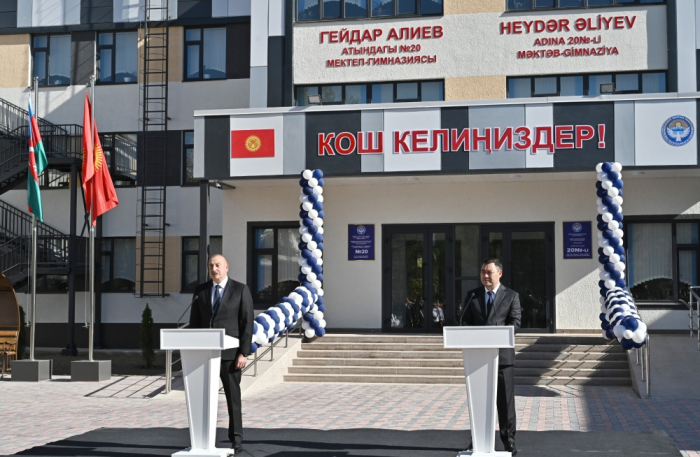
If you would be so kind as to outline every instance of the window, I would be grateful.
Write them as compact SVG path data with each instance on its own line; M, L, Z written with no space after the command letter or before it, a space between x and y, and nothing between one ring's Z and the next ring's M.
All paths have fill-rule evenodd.
M443 15L443 0L297 0L297 21L333 20L342 19L353 19L373 17L412 16L421 15Z
M39 181L40 187L45 188L70 188L70 172L66 172L54 169L49 168L44 171L39 177Z
M507 11L517 11L537 9L548 9L581 8L627 5L642 4L663 4L666 0L507 0Z
M297 224L254 224L249 226L249 249L248 282L255 303L268 305L277 303L280 299L293 291L299 284L299 271L298 258L300 254L298 245L300 238Z
M323 86L300 86L296 88L297 106L308 106L308 95L321 95L322 105L358 104L375 103L387 103L421 101L444 101L444 85L443 81L413 81L392 83L331 85Z
M226 79L226 28L197 28L185 30L185 80L193 80Z
M42 35L33 37L34 76L39 78L39 85L70 85L71 45L71 39L70 35Z
M700 250L699 223L694 221L684 222L656 222L628 222L626 226L627 261L626 280L635 300L646 301L666 301L689 300L688 286L698 286L698 254Z
M137 61L138 39L136 32L126 32L124 33L100 33L98 39L98 77L100 83L137 83Z
M115 186L120 186L124 187L135 186L137 182L137 135L128 133L118 134L108 133L110 134L100 134L100 139L107 164Z
M135 238L102 238L102 292L134 292L135 288L136 242Z
M181 288L182 292L187 292L194 291L199 282L199 237L182 237L182 251ZM222 253L222 237L217 237L211 236L209 239L209 256Z
M193 176L194 147L194 131L185 131L183 134L183 178L183 185L190 184L195 184L197 183Z
M508 98L525 98L545 96L600 96L600 84L614 83L614 93L618 94L637 93L663 93L667 91L666 84L666 72L635 73L576 75L521 77L508 78L507 82Z

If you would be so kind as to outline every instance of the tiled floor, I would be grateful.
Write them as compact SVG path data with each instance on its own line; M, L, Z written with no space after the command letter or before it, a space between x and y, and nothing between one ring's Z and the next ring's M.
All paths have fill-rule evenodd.
M313 429L378 428L404 430L429 429L459 430L469 428L469 419L465 388L461 386L434 385L340 384L282 384L244 399L244 426L254 428L308 428ZM64 376L41 384L0 382L0 415L3 419L5 433L0 443L0 454L12 454L31 447L62 439L102 427L126 428L149 427L188 427L184 402L153 397L163 385L162 377L114 377L109 384L74 383ZM686 456L700 456L700 400L640 400L630 388L604 387L532 387L518 386L516 390L516 404L519 430L628 431L636 432L665 430ZM226 427L228 422L224 403L219 406L219 427Z

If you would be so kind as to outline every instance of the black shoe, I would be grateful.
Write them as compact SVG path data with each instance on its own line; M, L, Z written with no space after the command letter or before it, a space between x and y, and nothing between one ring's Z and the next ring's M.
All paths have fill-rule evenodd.
M517 454L517 450L515 446L514 439L515 438L508 438L507 442L505 443L504 444L506 451L511 452L512 456L516 456Z

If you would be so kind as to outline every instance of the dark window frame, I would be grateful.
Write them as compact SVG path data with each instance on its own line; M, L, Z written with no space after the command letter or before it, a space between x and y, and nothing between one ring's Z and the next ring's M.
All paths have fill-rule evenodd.
M224 41L227 45L228 35L227 27L219 25L214 26L202 27L186 27L183 32L183 82L196 81L219 81L228 79L226 68L227 62L224 66L224 77L220 78L204 78L204 30L209 29L223 29L226 35ZM187 69L188 57L189 54L188 47L195 45L199 46L199 77L194 78L188 77ZM200 30L200 40L187 40L187 32L192 30Z
M588 0L582 0L582 5L578 6L560 6L561 0L554 0L555 6L553 7L548 6L544 7L539 7L535 6L536 0L531 0L531 7L519 9L510 9L508 6L508 0L506 0L506 13L511 12L536 11L558 10L585 9L616 8L628 6L651 5L657 5L666 4L666 0L660 0L651 2L649 1L636 0L626 1L610 0L610 4L604 5L588 5Z
M120 33L133 33L137 34L137 41L138 39L138 32L135 31L131 32L121 30L123 31L107 32L97 32L97 39L95 43L96 47L96 71L97 79L96 83L100 85L111 85L134 84L138 84L138 48L137 51L137 74L134 81L124 82L119 82L115 81L115 74L117 55L117 46L116 35ZM111 81L102 81L100 78L100 63L101 59L100 52L103 49L112 49L112 60L111 64L112 72ZM99 45L99 36L108 34L112 35L112 45Z
M510 96L510 81L514 79L521 79L530 78L530 96L526 98L556 97L561 96L561 78L583 76L583 96L589 97L596 97L600 95L590 95L590 85L589 78L592 76L607 75L611 75L613 83L617 86L616 78L620 75L635 74L638 76L638 90L618 91L616 88L612 95L623 94L657 93L659 94L668 93L668 71L643 71L637 72L632 71L628 72L607 72L597 73L575 74L536 75L508 76L506 82L506 98L515 98ZM665 92L643 92L643 76L646 74L656 74L659 73L664 73ZM535 78L546 78L548 77L557 77L557 90L556 95L552 94L535 95Z
M278 303L279 299L260 299L258 295L256 286L257 282L257 270L255 267L255 259L257 255L272 255L272 282L271 286L274 291L278 290L278 229L298 229L299 225L298 221L287 221L285 222L248 222L247 227L247 241L246 282L252 295L255 309L265 309ZM274 229L274 243L273 248L255 248L254 243L255 230L260 229Z
M444 80L434 79L429 80L418 80L396 81L353 83L322 84L298 85L294 87L295 106L310 106L308 105L299 105L299 99L298 92L299 88L310 87L317 87L320 95L323 87L334 86L342 86L342 101L338 102L322 102L323 106L342 105L346 105L346 86L355 86L366 85L367 103L358 105L367 105L376 103L372 101L372 86L376 84L393 84L393 99L391 103L408 103L422 101L422 89L423 83L428 83L437 82L442 84L442 93L444 102L445 95ZM397 85L406 83L418 83L418 99L397 99Z
M101 292L104 293L135 293L136 282L137 282L135 277L133 290L115 290L113 283L114 279L114 240L133 239L134 241L134 247L136 248L136 237L102 237L102 242L103 244L100 249L103 264L104 266L105 257L108 257L110 277L106 278L102 277ZM104 242L110 242L110 247L109 251L104 249Z
M673 296L672 300L668 300L654 299L650 300L640 299L635 299L635 302L641 305L658 305L666 307L676 307L680 302L680 288L679 255L679 251L695 251L700 253L700 241L696 244L678 244L677 239L677 224L688 223L696 223L700 224L700 218L680 218L677 216L627 216L623 223L624 238L628 240L628 234L629 224L671 223L672 227L672 254ZM629 255L628 249L629 245L625 244L625 255Z
M35 56L36 52L46 52L45 63L46 72L45 79L47 82L50 78L51 44L51 36L66 36L72 39L71 34L63 33L40 33L31 35L32 74L32 80L31 84L33 85L34 77L36 76L35 65ZM68 84L55 84L39 83L39 87L69 87L72 83L71 79L72 75L68 75L69 80ZM35 46L35 37L47 37L47 42L46 47L39 48ZM69 47L69 52L72 59L72 47Z
M295 22L320 22L339 21L374 20L378 20L395 18L418 17L438 17L444 15L444 0L442 5L443 7L441 13L421 13L421 0L415 0L416 8L416 13L403 13L399 14L399 0L394 0L394 12L392 15L376 16L372 16L372 0L366 0L366 8L367 14L363 17L345 17L345 4L346 0L340 0L340 17L324 18L323 4L325 0L318 0L318 5L319 19L299 19L299 14L298 0L295 0L294 5L295 9L294 14Z
M104 152L108 152L109 156L107 166L115 188L127 188L136 187L138 184L139 173L138 172L138 164L139 142L137 132L111 132L107 133L99 133L101 145ZM130 182L130 184L122 184L126 180L117 179L115 175L116 159L116 154L114 154L114 140L117 135L136 135L136 154L137 152L136 161L136 180ZM111 146L105 146L105 139L107 136L111 136Z
M199 236L182 236L181 239L181 274L180 283L181 293L187 293L194 292L196 285L194 288L190 288L186 282L185 272L186 268L186 256L197 256L197 278L200 278L199 249L195 250L185 250L185 244L187 240L196 239L199 241Z
M186 130L182 132L182 142L183 146L182 151L182 184L180 184L184 187L197 186L199 185L199 181L192 178L192 180L188 180L187 171L187 150L192 149L194 155L194 136L192 138L192 143L187 143L186 140L188 134L194 134L194 130ZM194 167L194 164L192 164L192 172Z

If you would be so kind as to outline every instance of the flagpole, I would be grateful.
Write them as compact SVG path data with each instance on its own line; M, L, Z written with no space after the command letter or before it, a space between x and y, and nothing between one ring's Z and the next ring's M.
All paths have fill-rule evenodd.
M90 258L89 262L90 266L90 300L89 323L89 361L93 361L94 337L94 321L95 299L94 285L95 267L94 259L95 245L95 228L93 224L93 211L95 195L94 192L94 179L92 179L90 184L91 188L90 209L90 247ZM94 136L95 132L94 124L95 108L95 82L96 78L94 74L90 77L92 95L91 106L91 131L93 154L95 142Z
M30 340L30 360L35 361L35 347L36 301L36 275L37 253L37 223L35 214L32 211L32 232L31 263L31 317ZM34 114L38 117L38 77L34 77L34 93L35 99Z

